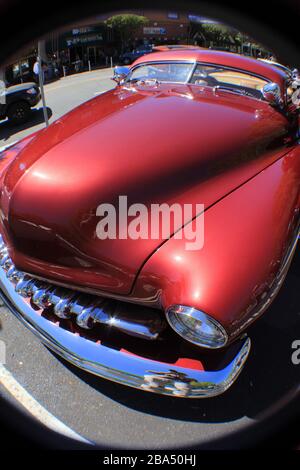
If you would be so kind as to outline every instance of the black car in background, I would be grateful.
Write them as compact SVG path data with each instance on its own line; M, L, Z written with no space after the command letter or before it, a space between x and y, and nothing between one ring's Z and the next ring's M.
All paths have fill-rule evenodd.
M36 83L31 82L12 86L3 89L0 94L0 121L7 118L15 124L20 124L28 120L31 112L31 108L37 105L41 98L40 89Z
M130 64L143 55L151 53L153 49L151 45L143 45L131 51L127 51L120 55L120 59L121 63L126 65Z

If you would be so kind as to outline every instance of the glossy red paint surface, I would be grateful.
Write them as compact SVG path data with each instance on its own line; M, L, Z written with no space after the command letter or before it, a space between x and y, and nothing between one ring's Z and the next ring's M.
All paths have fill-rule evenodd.
M117 89L83 106L38 135L18 156L4 180L5 193L2 198L3 220L11 245L14 262L22 270L92 288L124 294L129 293L136 275L145 260L163 240L142 239L134 240L99 240L96 236L96 227L99 219L95 211L100 203L118 204L118 195L127 195L129 204L140 202L148 207L152 203L200 203L209 206L245 180L244 165L258 158L269 159L267 149L281 138L281 150L284 151L282 140L287 131L286 119L267 105L256 100L223 94L215 95L212 91L184 85L174 86L164 85L150 93L148 89L136 92ZM174 146L174 129L181 133ZM119 139L113 138L119 128ZM254 164L252 174L258 171ZM214 178L222 179L219 185Z
M195 306L214 316L233 334L251 315L251 309L257 296L274 276L291 238L295 220L299 210L299 148L292 149L286 142L290 130L287 118L263 101L193 85L162 84L157 87L119 87L84 104L55 122L47 129L39 132L19 153L1 179L1 231L8 244L10 255L18 268L44 278L82 290L93 291L112 296L123 296L134 302L157 304L164 308L175 303ZM100 203L111 203L116 206L120 195L127 195L129 204L138 202L146 205L168 203L193 204L195 218L195 204L205 204L205 245L201 251L184 251L184 240L127 239L99 240L95 234L99 218L95 212ZM229 65L249 70L253 60L230 54L197 50L198 60ZM254 60L258 64L253 71L279 83L283 80L281 72ZM190 56L194 51L173 51L154 54L148 57L160 56L167 60L175 55ZM181 228L174 223L173 230Z
M22 149L34 138L37 133L34 133L20 140L15 144L9 147L1 154L0 155L0 179L2 174L3 177L5 171L10 164L17 156Z

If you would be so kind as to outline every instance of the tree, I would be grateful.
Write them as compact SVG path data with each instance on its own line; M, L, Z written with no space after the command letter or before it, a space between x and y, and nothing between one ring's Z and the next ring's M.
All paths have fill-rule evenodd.
M228 42L230 42L230 29L225 26L226 25L214 24L203 24L203 28L206 36L207 38L215 43L220 44Z
M107 19L106 22L107 26L113 28L119 35L121 41L122 49L125 47L133 40L134 36L143 25L147 24L149 20L143 16L132 14L118 14L120 15L115 15Z

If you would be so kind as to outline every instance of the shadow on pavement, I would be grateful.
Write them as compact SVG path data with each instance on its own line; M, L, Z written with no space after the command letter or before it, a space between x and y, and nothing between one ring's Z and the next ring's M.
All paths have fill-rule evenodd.
M30 118L27 122L17 125L12 124L9 120L1 121L0 124L0 141L3 141L4 143L12 136L22 131L42 123L44 122L43 108L33 108L31 112ZM53 114L51 109L47 107L48 120Z
M285 282L280 292L270 308L248 331L252 341L252 348L246 365L236 382L226 393L219 397L204 399L189 399L160 396L120 385L89 374L73 366L55 355L69 369L84 382L109 398L137 411L162 417L185 421L211 423L234 421L245 416L254 419L258 419L260 414L264 413L297 384L299 384L300 366L292 365L291 356L293 351L291 347L293 341L300 338L300 293L299 289L300 271L300 250L298 249Z

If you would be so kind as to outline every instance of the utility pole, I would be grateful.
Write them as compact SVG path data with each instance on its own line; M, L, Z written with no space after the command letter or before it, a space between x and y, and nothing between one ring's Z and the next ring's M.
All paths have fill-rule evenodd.
M6 87L5 76L5 70L4 68L0 68L0 104L6 104L6 98L5 91Z
M39 84L41 92L42 101L44 118L46 127L50 126L49 125L47 108L45 99L44 86L44 74L42 68L42 61L41 56L44 52L43 48L44 44L43 45L42 41L38 41L38 59L39 79Z

